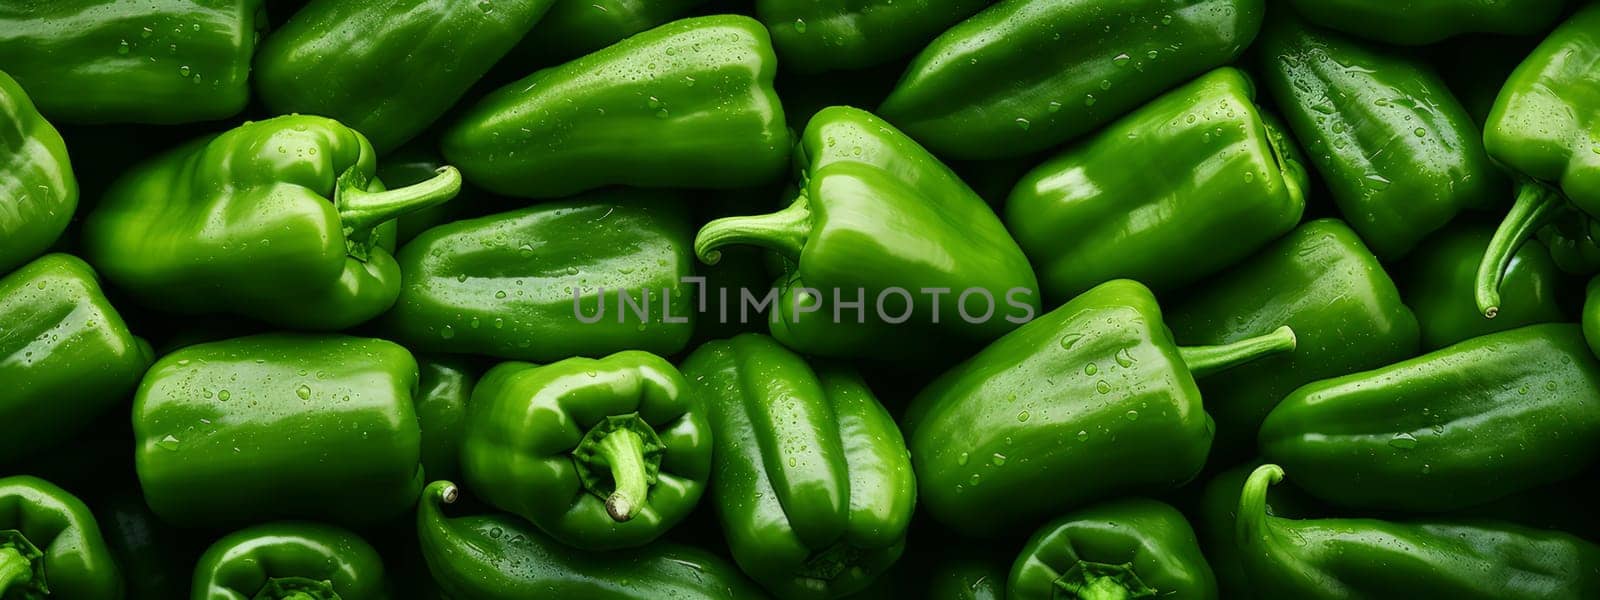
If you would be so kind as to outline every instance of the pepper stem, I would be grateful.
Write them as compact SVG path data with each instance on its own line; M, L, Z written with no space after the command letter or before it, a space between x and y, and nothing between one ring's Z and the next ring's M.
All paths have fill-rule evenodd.
M616 522L626 522L635 517L643 506L647 495L648 488L643 441L638 433L626 428L621 428L607 434L599 443L596 453L610 468L615 488L605 501L606 511Z
M711 265L718 263L721 257L720 247L736 244L748 244L770 249L797 263L802 249L811 231L811 214L806 196L802 194L788 207L777 212L764 215L730 217L714 220L700 229L695 240L695 252L702 262Z
M1291 327L1284 325L1267 334L1220 345L1184 347L1179 348L1180 355L1195 378L1201 378L1270 355L1294 350L1298 342Z
M1500 289L1507 269L1516 252L1542 227L1558 214L1563 205L1563 198L1558 192L1540 183L1528 181L1519 185L1516 201L1497 229L1479 265L1475 280L1474 291L1476 305L1486 318L1496 318L1500 309Z
M428 208L448 201L458 194L462 185L462 179L458 170L450 165L439 168L434 177L410 186L379 192L366 191L368 181L363 177L356 175L354 167L341 176L335 199L340 218L347 231L367 232L381 224L403 215Z
M1235 542L1240 548L1248 551L1264 540L1266 534L1267 504L1266 495L1269 487L1282 481L1284 473L1281 467L1273 464L1264 464L1257 468L1250 475L1242 489L1236 515Z
M1106 577L1091 580L1087 586L1076 590L1076 597L1081 600L1126 600L1130 598L1129 591L1113 578Z
M13 547L0 547L0 596L5 596L14 587L19 587L30 582L33 574L32 562L17 549Z

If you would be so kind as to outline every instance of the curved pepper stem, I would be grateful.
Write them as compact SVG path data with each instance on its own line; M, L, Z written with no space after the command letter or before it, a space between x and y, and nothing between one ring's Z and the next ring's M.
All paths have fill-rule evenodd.
M607 434L599 443L596 453L609 466L616 489L606 498L605 505L608 513L616 522L626 522L635 517L644 505L648 490L648 477L644 456L644 443L638 433L626 428L621 428Z
M0 596L5 596L14 588L19 588L27 584L32 580L33 570L32 562L17 549L12 547L0 548Z
M1507 215L1497 229L1481 261L1475 278L1474 293L1476 305L1486 318L1495 318L1499 312L1500 298L1499 290L1511 261L1517 251L1542 227L1550 222L1564 206L1564 198L1556 191L1543 184L1535 182L1524 182L1519 185L1517 199Z
M745 244L763 247L777 252L793 262L798 263L801 251L811 231L811 213L806 196L802 194L789 207L774 213L763 215L730 217L714 220L700 229L695 240L695 252L702 262L713 265L720 261L720 247L736 244Z
M335 204L348 239L364 240L373 228L406 214L425 209L448 201L458 194L463 183L459 170L449 166L439 168L434 177L410 186L379 192L366 191L371 180L353 167L340 176L335 194Z
M1266 495L1269 487L1282 481L1284 473L1281 467L1273 464L1264 464L1253 471L1242 489L1236 515L1235 543L1241 548L1248 550L1264 540L1267 535L1266 527L1267 511Z
M1292 351L1296 348L1297 340L1293 330L1287 326L1282 326L1270 333L1224 345L1183 347L1179 348L1180 354L1194 378L1201 378L1273 354Z

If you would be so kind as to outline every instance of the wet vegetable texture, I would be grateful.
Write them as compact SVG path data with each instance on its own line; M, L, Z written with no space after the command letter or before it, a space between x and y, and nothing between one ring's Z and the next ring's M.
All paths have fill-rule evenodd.
M921 599L1600 599L1600 8L1600 1L1547 0L0 0L0 600L80 600Z

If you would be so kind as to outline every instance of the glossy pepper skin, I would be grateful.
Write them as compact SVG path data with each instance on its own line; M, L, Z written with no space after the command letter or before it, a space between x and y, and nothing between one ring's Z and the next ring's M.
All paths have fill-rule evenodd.
M708 265L719 261L722 247L744 244L768 248L792 264L791 272L778 282L782 293L768 321L772 335L788 346L805 353L837 357L882 356L882 335L944 336L969 342L982 342L998 337L1038 311L1037 282L1027 260L988 205L949 169L911 139L868 112L848 107L829 107L812 118L796 151L797 196L787 208L773 214L720 218L702 227L695 240L695 252ZM864 299L863 314L847 313L838 307L822 308L795 295L829 304L835 292L845 301ZM942 302L922 290L935 288L949 290ZM987 306L990 319L978 318ZM886 320L903 316L901 324Z
M383 340L330 335L266 334L190 346L166 355L148 371L135 396L133 411L137 472L147 503L166 522L189 527L220 526L280 518L311 518L351 524L373 523L411 508L423 483L419 460L420 433L411 397L417 384L417 364L407 349Z
M1290 16L1271 18L1258 43L1263 85L1284 113L1296 139L1300 140L1346 221L1378 256L1386 260L1402 257L1431 232L1438 230L1463 210L1487 208L1503 197L1503 179L1485 154L1477 124L1427 63L1307 26Z
M1496 99L1483 133L1487 153L1510 172L1518 190L1515 203L1497 230L1479 268L1475 296L1478 308L1491 318L1500 313L1500 288L1507 266L1519 247L1537 232L1562 270L1589 275L1600 270L1600 227L1594 219L1600 215L1600 153L1592 151L1600 141L1600 92L1600 5L1589 4L1550 34L1513 72Z
M1214 428L1202 405L1195 378L1254 358L1295 348L1294 334L1287 328L1227 346L1178 348L1163 322L1161 312L1151 292L1136 281L1116 280L1096 287L1002 338L929 384L913 401L904 418L923 505L938 522L972 537L996 537L1035 525L1068 509L1121 495L1174 488L1195 476L1204 464Z
M1593 597L1600 592L1600 548L1565 533L1536 530L1498 522L1450 521L1399 523L1369 519L1288 519L1269 515L1265 507L1268 488L1284 479L1284 469L1270 464L1257 468L1248 479L1239 498L1236 536L1252 586L1267 598L1348 599L1382 597L1407 598L1539 599Z
M1424 45L1466 33L1492 33L1512 35L1530 35L1545 31L1560 15L1568 0L1518 0L1487 2L1472 0L1291 0L1289 4L1309 21L1322 26L1380 42L1402 45Z
M1258 435L1265 459L1296 471L1296 484L1323 500L1347 507L1417 511L1441 511L1469 506L1579 474L1600 452L1600 364L1590 352L1576 324L1543 324L1482 336L1412 359L1373 370L1309 384L1288 395L1266 418Z
M1508 263L1500 290L1505 302L1495 319L1486 319L1471 300L1479 264L1494 235L1493 226L1465 223L1450 226L1429 238L1412 253L1398 271L1404 298L1416 315L1421 331L1424 350L1434 350L1475 337L1538 323L1555 323L1569 320L1560 303L1566 278L1541 243L1522 244Z
M9 72L26 89L41 112L58 122L175 124L221 119L240 113L248 102L251 58L266 21L262 0L56 0L0 3L0 69Z
M377 551L358 535L342 528L313 522L276 522L251 527L230 534L213 543L200 558L195 568L190 596L191 600L312 600L324 598L343 600L386 600L384 565Z
M586 550L608 550L641 546L654 540L690 514L701 497L712 466L712 432L701 404L689 392L689 384L671 363L647 352L625 351L599 359L573 358L542 366L516 362L502 363L486 373L474 390L462 450L462 471L470 486L490 504L523 517L559 542Z
M548 62L559 62L594 52L639 32L650 29L683 16L708 0L554 0L548 11L518 45L513 55Z
M1053 301L1064 301L1103 282L1129 277L1158 289L1170 289L1202 279L1243 258L1296 225L1304 212L1307 181L1299 158L1263 120L1253 102L1255 88L1241 71L1227 67L1212 72L1155 100L1023 175L1005 205L1005 222L1037 269L1046 293ZM1156 177L1157 173L1193 173L1182 177ZM1142 166L1130 169L1130 159Z
M708 342L684 360L683 371L709 409L716 452L712 488L721 525L734 558L741 568L779 598L836 598L862 590L901 556L916 500L916 483L900 430L860 377L847 367L831 364L813 366L769 337L746 333L727 340Z
M461 186L460 174L448 167L426 182L386 192L375 176L375 153L363 135L333 120L311 116L286 116L245 124L214 137L198 140L145 162L120 178L87 219L83 240L90 259L108 279L143 302L164 310L191 314L224 313L254 318L285 328L335 330L357 325L389 309L400 290L400 269L392 257L395 217L452 199Z
M126 600L170 600L185 598L190 587L194 565L201 549L173 527L162 522L148 507L136 487L131 486L111 493L92 507L106 544L120 571L131 575L124 581Z
M1269 356L1199 380L1207 412L1215 419L1217 432L1212 454L1235 458L1254 453L1257 432L1263 419L1283 397L1305 383L1382 366L1414 356L1418 351L1419 325L1392 280L1354 231L1336 219L1309 221L1233 268L1175 295L1167 305L1166 321L1178 342L1186 344L1226 344L1261 335L1285 324L1294 330L1298 342L1295 352Z
M880 114L942 157L960 159L997 159L1033 154L1088 133L1180 83L1237 58L1256 36L1265 12L1264 0L1005 0L947 30L916 56L893 92L878 109Z
M1098 599L1161 597L1207 600L1218 598L1215 578L1201 551L1194 532L1182 514L1168 504L1142 498L1131 498L1091 506L1057 518L1034 533L1015 559L1006 588L1008 600L1048 600L1060 597Z
M1262 595L1251 585L1245 570L1240 544L1236 535L1240 495L1251 473L1260 465L1260 461L1251 461L1223 471L1214 476L1205 484L1193 522L1204 554L1216 577L1221 598L1270 600L1270 596ZM1264 507L1270 516L1296 518L1323 510L1320 504L1292 486L1277 486L1270 489Z
M990 4L987 0L757 0L756 13L772 34L774 44L785 68L808 73L866 68L894 60L915 51L940 33Z
M0 593L9 598L89 598L117 600L123 598L123 580L90 509L75 496L47 481L32 476L12 476L0 479Z
M301 113L331 117L364 134L380 154L389 152L422 131L446 111L532 28L554 0L501 0L487 5L456 0L385 0L375 1L313 0L267 38L255 56L253 77L256 89L266 107L275 114Z
M37 259L0 279L0 379L6 392L0 396L0 420L8 424L6 436L0 436L0 462L10 463L66 442L85 430L95 418L123 404L154 357L146 342L135 337L106 297L93 270L81 260L66 254L51 254Z
M661 540L641 548L600 553L574 549L556 542L520 518L502 514L455 517L445 515L444 506L459 501L460 489L448 481L435 481L424 490L417 512L417 533L428 568L441 587L454 597L481 600L506 600L544 597L642 600L675 599L757 600L766 596L732 565L707 551Z
M691 232L685 211L671 195L649 191L613 189L494 215L446 224L427 231L405 246L397 258L405 281L398 300L381 325L396 340L423 352L464 353L527 361L552 361L576 355L597 357L631 348L665 355L680 351L693 333L691 289L682 279L692 275Z
M738 188L760 185L778 178L786 164L791 142L780 103L772 86L777 64L766 29L753 19L730 14L679 20L651 29L565 64L537 72L487 95L443 134L444 156L475 184L502 195L529 198L556 198L608 185L687 188Z
M459 476L461 446L466 426L467 408L481 371L460 357L438 356L418 356L419 382L414 403L421 435L421 463L428 477L448 478Z
M28 96L13 78L0 70L0 225L0 276L41 254L55 242L66 228L77 207L79 189L62 136L37 110Z

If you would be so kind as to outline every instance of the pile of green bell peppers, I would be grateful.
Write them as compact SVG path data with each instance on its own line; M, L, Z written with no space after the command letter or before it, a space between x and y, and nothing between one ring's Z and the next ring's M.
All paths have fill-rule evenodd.
M1600 598L1600 173L1600 2L1554 0L0 0L0 598L11 600L759 599L1180 600L1311 598Z

